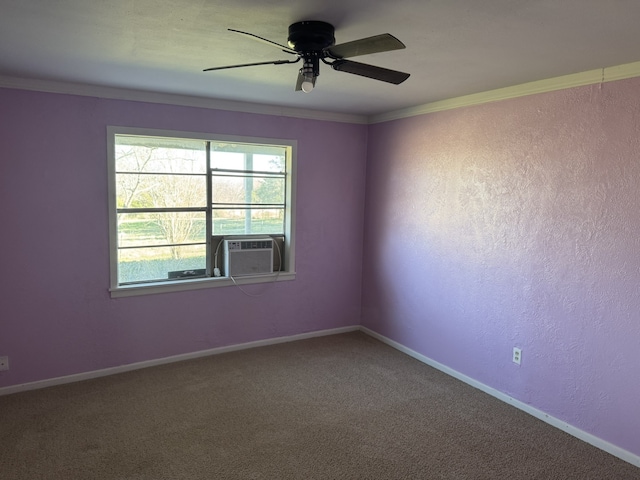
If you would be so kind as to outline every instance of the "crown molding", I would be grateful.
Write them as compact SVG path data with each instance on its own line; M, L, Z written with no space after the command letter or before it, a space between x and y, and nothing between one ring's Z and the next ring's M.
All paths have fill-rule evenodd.
M434 102L369 117L369 124L378 123L447 110L476 105L519 97L588 85L596 84L631 78L640 76L640 61L627 64L599 69L542 80L530 82L523 84Z
M6 76L0 75L0 88L6 88L51 93L77 95L109 99L133 101L212 109L248 113L259 114L344 123L364 124L368 123L367 117L363 115L348 114L279 106L184 95L112 87L77 83Z
M34 91L95 97L99 98L134 101L250 113L353 124L374 124L436 112L559 90L614 81L636 77L640 77L640 62L626 64L541 80L434 102L371 116L312 110L306 109L175 94L57 81L24 78L0 75L0 88L9 88Z

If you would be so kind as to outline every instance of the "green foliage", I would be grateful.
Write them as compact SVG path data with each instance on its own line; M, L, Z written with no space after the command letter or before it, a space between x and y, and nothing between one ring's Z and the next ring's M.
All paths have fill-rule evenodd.
M263 179L253 191L252 194L252 200L254 203L265 204L280 204L284 202L285 186L284 178L274 178L272 179Z

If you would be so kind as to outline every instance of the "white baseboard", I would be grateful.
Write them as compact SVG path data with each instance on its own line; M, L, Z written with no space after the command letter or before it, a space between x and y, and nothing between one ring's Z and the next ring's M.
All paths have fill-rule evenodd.
M375 332L365 327L360 327L361 331L402 352L420 361L490 395L527 413L589 444L621 459L635 466L640 467L640 456L634 454L565 422L501 392L417 352L397 342Z
M221 347L140 362L59 377L0 388L0 396L65 384L102 377L115 374L176 362L224 353L277 344L325 336L346 333L360 330L359 326L344 327L268 339Z
M633 465L640 467L640 456L634 454L569 424L529 405L524 403L478 381L446 366L374 331L362 326L349 326L344 327L256 341L188 353L98 370L0 388L0 396L92 379L125 372L171 363L214 355L253 348L290 342L324 336L360 331L422 362L529 414L577 438L619 458Z

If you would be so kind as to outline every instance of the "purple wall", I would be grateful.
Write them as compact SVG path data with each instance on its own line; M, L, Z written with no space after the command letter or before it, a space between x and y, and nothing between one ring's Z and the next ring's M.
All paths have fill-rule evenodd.
M640 79L631 79L431 114L371 126L369 132L363 277L363 325L451 368L640 456L640 380L640 161ZM510 362L513 346L522 347L522 366Z
M359 324L361 272L360 252L362 245L367 126L348 124L65 95L0 89L0 302L0 355L9 355L11 370L0 374L0 387L256 340ZM298 140L296 280L269 285L270 294L260 298L247 297L234 286L178 293L111 299L108 292L109 282L106 125L115 125L292 139ZM264 284L245 287L256 294L266 288Z
M367 126L5 89L0 89L0 353L10 357L11 370L0 374L1 387L239 343L357 324L362 324L464 374L640 456L639 382L640 358L640 186L640 78L544 94ZM270 296L248 298L234 287L115 299L109 297L106 126L113 125L298 139L297 279L272 285ZM520 368L510 361L513 345L524 349ZM364 223L364 264L359 261ZM256 293L264 286L247 287Z

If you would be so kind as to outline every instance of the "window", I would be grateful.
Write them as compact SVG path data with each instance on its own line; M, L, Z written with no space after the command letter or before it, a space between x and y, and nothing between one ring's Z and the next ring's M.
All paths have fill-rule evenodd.
M294 245L293 236L295 141L221 136L109 127L109 161L111 288L113 296L131 295L227 285L239 281L225 276L223 239L255 239L269 237L273 240L273 275L245 276L239 282L246 283L291 279L294 274Z

